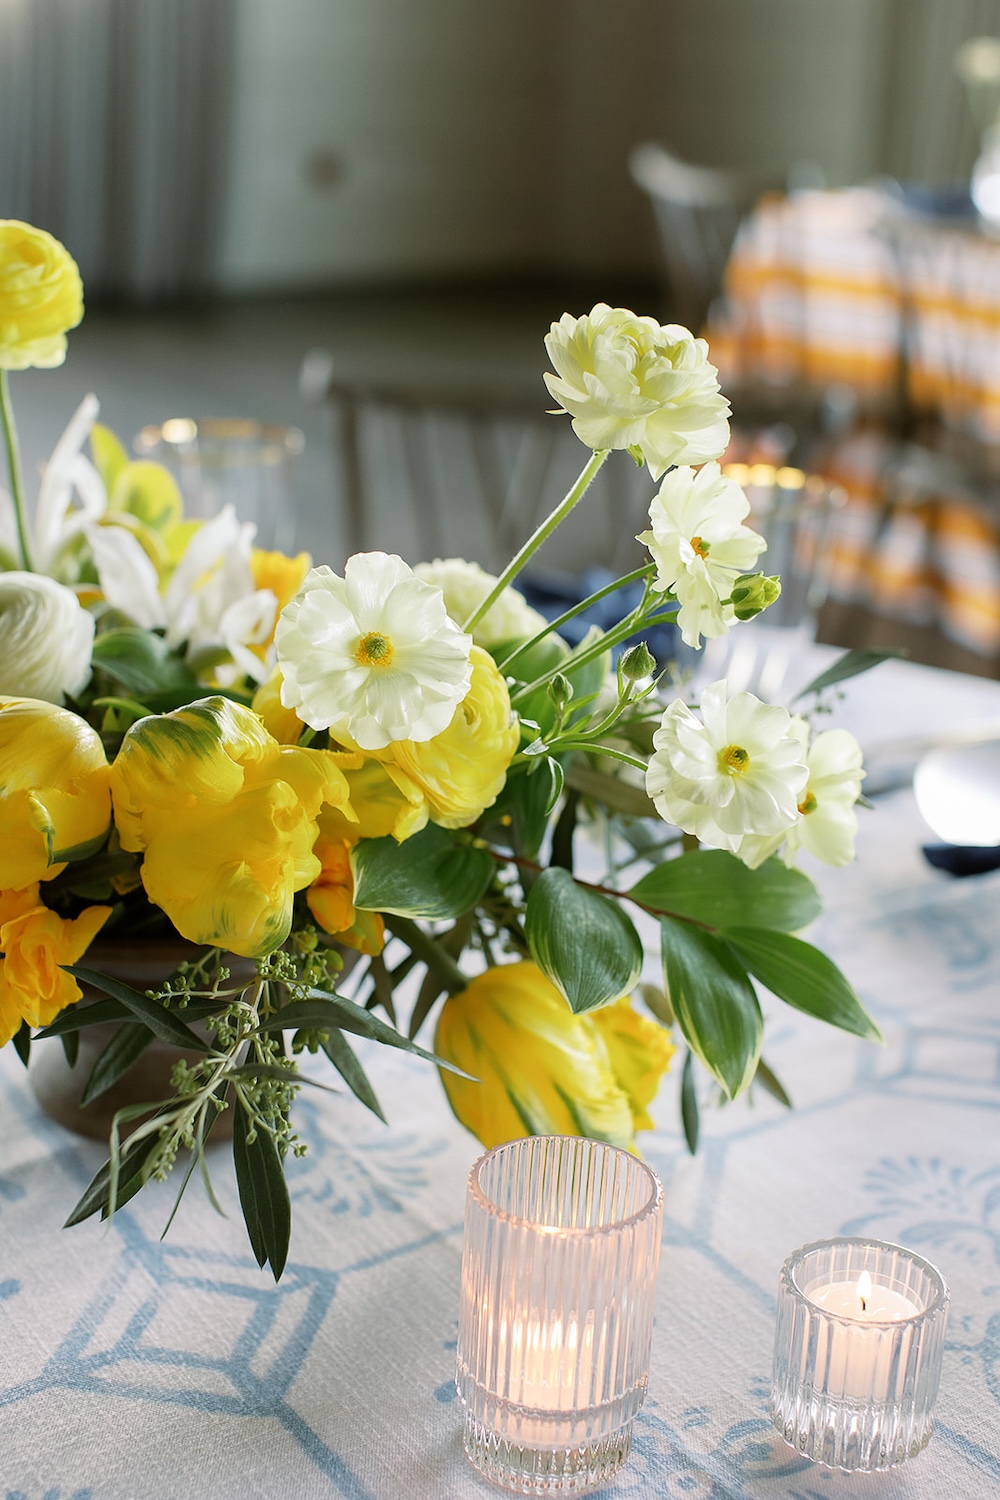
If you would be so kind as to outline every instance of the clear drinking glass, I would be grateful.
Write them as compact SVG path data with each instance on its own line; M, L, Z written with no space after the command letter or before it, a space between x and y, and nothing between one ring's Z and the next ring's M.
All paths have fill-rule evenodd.
M207 520L229 503L239 519L257 525L256 546L290 553L294 549L296 525L294 478L296 462L304 447L304 434L296 428L248 419L206 419L175 418L143 428L133 443L138 454L164 464L177 477L188 516Z
M780 1273L770 1412L776 1428L789 1444L813 1461L844 1470L871 1471L889 1468L922 1451L931 1436L950 1296L940 1273L927 1260L900 1246L857 1238L843 1238L804 1246L787 1260Z
M465 1450L472 1464L492 1482L519 1493L584 1492L607 1482L629 1455L632 1423L646 1392L663 1208L662 1186L653 1172L629 1152L587 1139L550 1136L512 1141L484 1155L471 1170L467 1194L456 1385L465 1411Z

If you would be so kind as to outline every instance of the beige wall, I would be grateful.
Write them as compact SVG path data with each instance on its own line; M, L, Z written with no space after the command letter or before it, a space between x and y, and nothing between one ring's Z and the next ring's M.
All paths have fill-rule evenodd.
M634 141L655 135L695 160L782 169L805 157L818 163L832 182L854 181L872 171L889 0L240 0L236 116L219 272L223 286L239 289L529 270L654 269L657 251L647 207L626 176L625 155Z

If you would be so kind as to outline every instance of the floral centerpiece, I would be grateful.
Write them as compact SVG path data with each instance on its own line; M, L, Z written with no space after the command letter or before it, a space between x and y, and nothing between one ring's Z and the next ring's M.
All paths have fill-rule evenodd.
M290 1123L303 1052L323 1054L363 1105L382 1114L354 1039L407 1049L437 1064L454 1113L487 1145L529 1132L577 1132L632 1148L663 1073L682 1047L682 1120L692 1150L698 1134L699 1068L728 1099L759 1083L783 1095L761 1055L764 1021L755 985L822 1020L871 1038L878 1034L843 974L798 934L820 909L814 883L794 866L802 848L836 865L852 859L862 757L845 730L813 732L806 718L714 682L694 707L681 689L671 698L643 635L670 620L693 647L765 609L780 586L756 567L765 542L746 523L749 503L716 462L728 443L728 412L702 339L604 304L550 328L548 390L589 452L579 480L497 579L461 559L410 564L380 551L346 558L341 570L261 550L230 508L204 523L186 519L174 481L160 466L131 460L85 399L53 453L29 517L8 388L8 371L60 363L84 308L78 269L60 243L28 224L0 221L0 399L11 488L0 507L0 1029L26 1061L37 1037L59 1037L71 1062L84 1028L119 1021L84 1089L85 1100L112 1089L156 1037L186 1047L160 1097L117 1111L107 1160L69 1219L111 1213L187 1152L191 1176L223 1114L230 1122L238 1186L254 1254L280 1276L290 1237L284 1157L304 1149ZM559 632L590 600L548 624L511 583L585 491L611 449L626 449L654 480L645 558L625 579L640 595L614 627L569 647ZM146 945L167 935L196 946L157 989L138 989L102 970L109 945ZM645 948L636 921L659 933L663 982L641 984ZM853 671L851 660L826 674L818 689ZM103 997L80 1005L82 983Z

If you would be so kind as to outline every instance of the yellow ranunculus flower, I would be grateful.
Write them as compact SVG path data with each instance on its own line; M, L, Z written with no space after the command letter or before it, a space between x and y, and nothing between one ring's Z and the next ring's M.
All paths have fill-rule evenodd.
M470 687L447 728L426 742L395 741L377 756L402 789L409 781L425 795L433 822L448 828L464 827L474 822L494 801L503 787L507 769L519 745L519 727L511 711L508 687L494 661L481 647L471 647L472 674ZM399 771L406 782L396 776Z
M79 324L83 315L83 289L78 267L64 247L49 233L17 220L0 219L0 369L11 370L58 366L66 359L66 332Z
M37 882L22 890L0 890L0 1046L5 1045L25 1021L33 1027L49 1025L62 1009L80 999L81 992L77 982L59 966L78 962L113 909L108 906L91 906L75 919L63 919L41 902Z
M346 752L340 762L345 767L350 792L350 807L358 821L350 825L336 808L325 809L320 820L324 834L353 843L362 838L378 838L391 835L400 843L426 826L429 812L427 799L421 789L393 768L359 756L356 766L346 766Z
M495 966L473 979L466 989L446 1000L438 1021L434 1047L438 1055L474 1076L471 1081L444 1071L440 1074L454 1114L487 1148L527 1134L582 1134L631 1150L636 1129L650 1127L646 1108L674 1050L662 1027L633 1013L627 998L616 1003L600 1023L596 1012L576 1017L560 993L532 962Z
M356 910L353 903L354 882L350 859L350 841L328 838L321 834L313 849L322 866L320 874L307 889L306 898L311 914L319 925L340 942L365 954L373 955L381 953L384 946L384 921L379 913Z
M162 908L180 934L195 943L215 945L249 957L263 956L281 946L291 929L293 893L309 885L322 871L314 850L319 809L327 801L349 812L347 781L333 753L279 745L251 710L214 696L165 715L143 718L129 729L111 771L115 818L123 848L143 852L142 881L149 898Z
M274 594L277 600L277 614L297 595L312 566L312 559L309 553L301 552L293 558L277 551L253 549L251 555L251 570L255 590L268 590Z
M101 841L111 824L110 773L100 736L80 716L44 700L0 697L0 889L22 889L38 881L52 879L62 871L68 858L79 857Z

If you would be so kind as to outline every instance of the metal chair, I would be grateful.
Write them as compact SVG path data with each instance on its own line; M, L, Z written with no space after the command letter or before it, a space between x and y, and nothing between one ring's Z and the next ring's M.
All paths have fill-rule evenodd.
M335 499L339 543L344 555L375 548L398 553L411 561L459 555L494 571L500 570L577 477L586 455L566 416L552 414L545 386L475 364L435 364L431 359L418 368L338 360L328 350L314 349L305 356L299 380L304 398L325 404L330 412L337 481ZM587 497L539 554L541 568L576 573L598 562L623 570L641 561L641 549L633 537L645 524L651 486L625 454L612 454Z
M734 237L745 214L766 190L783 190L785 183L775 176L696 165L685 162L657 142L643 142L630 151L627 163L633 180L649 197L658 229L668 285L669 303L673 320L699 333L722 286L723 275Z

